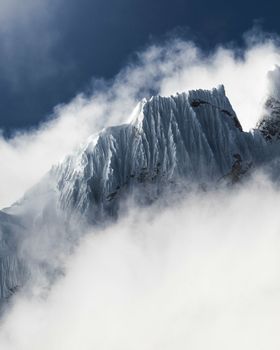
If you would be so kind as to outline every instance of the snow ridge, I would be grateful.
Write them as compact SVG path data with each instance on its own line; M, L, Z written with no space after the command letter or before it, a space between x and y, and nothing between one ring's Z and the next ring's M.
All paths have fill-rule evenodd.
M161 196L163 192L169 189L173 191L178 185L195 183L200 184L216 184L220 178L228 178L235 181L239 179L242 172L242 160L255 166L263 164L279 153L273 153L263 134L263 130L254 130L250 133L244 132L222 86L210 91L198 90L167 97L155 96L148 100L144 99L136 107L129 123L104 129L97 135L91 136L79 151L67 157L63 162L54 166L46 176L18 202L13 206L0 213L0 300L10 297L28 278L32 271L40 269L53 277L59 267L61 253L69 250L76 244L75 227L71 226L77 216L89 224L103 223L108 218L117 216L120 199L129 195L137 195L140 202L148 203Z
M254 151L257 142L261 147L263 140L250 133L244 133L233 109L225 94L223 86L211 91L199 90L168 97L154 96L149 101L144 100L138 105L129 124L109 128L102 131L94 140L90 140L80 153L68 157L65 162L52 170L57 180L60 197L60 202L63 208L73 208L83 213L88 211L92 217L96 215L94 208L105 209L112 206L107 203L114 201L122 188L134 186L142 182L155 182L165 180L171 182L181 179L188 181L208 182L213 181L229 171L233 162L233 154L238 153L248 161L257 160Z

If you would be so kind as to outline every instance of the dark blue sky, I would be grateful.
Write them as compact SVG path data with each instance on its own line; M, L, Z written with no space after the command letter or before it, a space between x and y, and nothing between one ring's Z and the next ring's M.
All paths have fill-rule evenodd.
M40 6L34 6L35 0L26 1L27 8L22 7L22 0L12 0L13 8L6 8L0 20L0 71L0 126L5 132L18 128L27 128L36 125L46 117L58 103L67 102L79 92L86 88L92 77L112 78L129 59L131 54L154 40L160 40L169 32L174 30L187 38L192 39L207 51L220 43L230 42L241 43L243 33L251 28L257 20L265 31L280 33L280 23L279 18L280 4L275 0L259 2L254 1L188 0L69 0L44 0L47 4Z

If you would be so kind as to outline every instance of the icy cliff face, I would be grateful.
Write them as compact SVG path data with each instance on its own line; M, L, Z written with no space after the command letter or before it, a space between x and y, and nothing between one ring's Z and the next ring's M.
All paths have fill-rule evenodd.
M100 223L118 214L120 199L126 196L134 196L142 203L150 203L166 192L175 190L189 184L217 184L221 178L229 180L233 183L239 180L241 175L247 171L251 164L258 165L264 164L274 156L262 134L266 136L263 130L248 133L243 130L222 86L211 91L199 90L168 97L157 96L140 102L133 112L131 119L127 124L105 129L98 134L90 137L80 150L52 168L42 181L27 193L24 198L10 208L0 213L0 299L7 298L28 278L31 270L42 269L52 275L59 265L61 252L70 250L77 240L73 217L83 218L87 224ZM50 261L55 262L55 266L50 266Z
M86 145L76 154L69 157L57 167L53 168L52 172L57 179L60 201L63 208L74 208L95 218L98 210L110 211L121 192L131 190L144 184L153 184L154 191L163 184L185 181L201 183L215 181L220 177L228 172L233 162L233 155L237 153L246 161L257 161L258 156L254 150L262 144L263 140L249 133L242 132L242 128L222 87L208 91L199 90L168 97L153 96L149 101L142 100L134 111L131 123L106 129L97 135L89 139Z
M20 222L17 218L0 211L0 300L8 297L14 293L19 285L23 283L25 276L24 265L21 260L17 253L18 246L19 242L17 233L23 232L23 228Z

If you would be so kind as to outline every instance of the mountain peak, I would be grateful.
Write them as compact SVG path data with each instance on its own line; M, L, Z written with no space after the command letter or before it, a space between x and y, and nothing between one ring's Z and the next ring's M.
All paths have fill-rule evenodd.
M242 154L243 159L252 158L250 148L248 135L243 132L237 117L227 97L223 86L210 90L193 90L168 97L156 96L139 102L131 115L127 124L107 128L91 139L88 143L78 154L68 157L66 161L54 169L61 204L64 209L74 208L92 218L97 219L99 210L111 213L116 211L115 205L122 192L131 192L147 183L153 188L153 192L164 184L177 183L184 181L211 181L218 178L228 172L232 165L234 153Z
M61 242L65 242L65 234L70 247L76 243L75 230L71 225L83 220L88 225L104 224L108 220L118 216L122 198L133 197L139 204L147 205L162 197L164 193L181 195L196 186L205 188L218 186L221 178L232 184L239 181L241 177L252 165L256 166L267 162L272 156L268 144L260 134L243 132L236 115L225 93L224 86L209 90L194 90L168 97L156 96L149 99L143 99L135 108L128 123L104 129L96 135L91 136L79 150L52 168L50 172L14 206L6 210L4 215L0 215L0 260L6 271L0 271L0 299L9 296L17 286L22 284L32 267L41 266L45 273L57 267L48 266L48 256L42 256L41 251L46 251L55 256L60 256ZM31 251L29 243L35 241L43 249ZM28 265L32 260L32 266Z

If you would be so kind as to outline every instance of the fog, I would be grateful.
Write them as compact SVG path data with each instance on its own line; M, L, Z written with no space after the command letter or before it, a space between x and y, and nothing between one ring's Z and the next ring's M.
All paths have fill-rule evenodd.
M5 350L60 349L187 349L278 349L280 344L278 325L280 316L280 258L279 211L280 195L279 190L271 185L264 175L259 174L246 185L229 190L219 189L213 192L192 194L165 207L159 202L148 209L133 207L115 224L100 232L88 232L74 255L67 259L65 276L53 287L47 296L36 293L31 297L23 292L16 297L13 308L2 321L0 332L0 347Z

